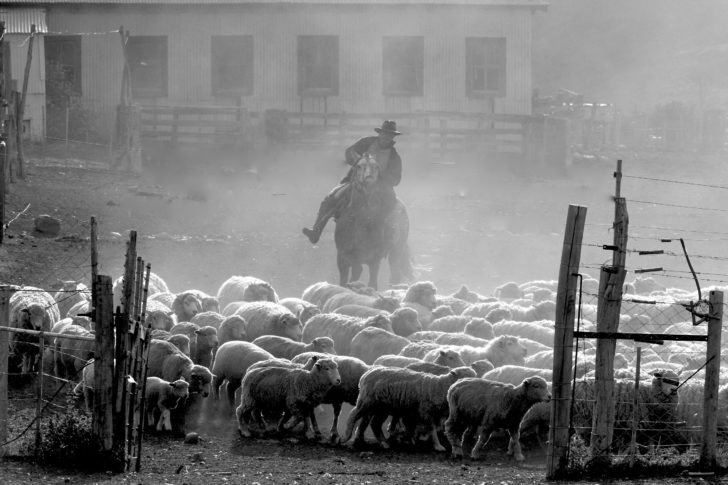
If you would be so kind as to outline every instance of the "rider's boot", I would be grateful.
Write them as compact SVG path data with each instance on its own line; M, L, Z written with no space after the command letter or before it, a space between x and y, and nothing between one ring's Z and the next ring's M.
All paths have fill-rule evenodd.
M307 228L303 228L302 233L306 236L312 244L316 244L329 219L335 215L339 211L342 204L345 200L346 189L346 185L340 185L336 187L325 197L320 206L315 223L311 229Z

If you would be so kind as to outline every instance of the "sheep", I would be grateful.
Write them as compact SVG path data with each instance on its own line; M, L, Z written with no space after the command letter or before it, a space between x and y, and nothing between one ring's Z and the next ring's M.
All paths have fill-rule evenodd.
M536 439L541 449L545 449L550 425L551 402L539 402L530 407L523 417L519 426L519 437L521 444L533 435Z
M301 299L309 302L315 305L321 309L328 299L338 293L350 291L348 288L334 284L329 283L325 281L321 281L313 284L308 287L303 291Z
M247 302L241 301L233 301L235 302L231 302L224 307L221 313L225 317L227 317L235 314L240 307L246 303Z
M431 315L433 320L446 316L457 315L450 306L446 305L438 305L432 310Z
M166 340L174 345L184 354L189 357L191 357L190 339L187 335L179 334L174 335L170 335L162 340ZM153 338L159 338L154 336L153 336Z
M169 330L170 335L185 335L189 338L190 344L190 357L196 364L195 360L197 355L197 333L200 329L199 326L190 322L183 322L176 324L171 328Z
M89 359L93 357L96 346L95 340L79 340L67 338L56 338L54 346L54 356L56 375L62 378L70 380L74 380ZM86 329L76 325L71 324L66 326L59 333L63 335L85 337L89 337L93 338L94 335Z
M248 340L246 330L246 322L240 315L232 315L223 320L218 330L218 342L220 346L229 341L242 340Z
M150 295L147 299L147 304L151 301L156 301L162 304L171 309L177 295L173 293L169 292L162 292L156 293Z
M493 325L493 330L496 336L501 335L512 335L517 337L526 338L540 343L550 348L553 348L554 338L554 330L534 322L520 322L503 320Z
M489 360L485 359L480 359L482 360L477 360L471 363L471 367L475 370L477 377L481 377L487 372L494 369L493 364Z
M501 300L513 300L517 299L522 298L524 294L522 290L517 283L513 282L508 282L504 284L497 287L494 292L495 297Z
M264 335L254 340L253 343L278 358L291 359L297 355L306 352L315 352L329 354L335 354L334 345L334 341L328 337L317 337L307 344L284 337L269 335Z
M452 368L461 367L467 365L462 358L456 351L448 349L440 349L435 353L434 359L429 359L428 362L434 363L439 365L443 365L447 367Z
M434 349L439 349L442 347L434 342L426 341L417 341L409 344L400 351L399 355L407 357L412 357L416 358L423 359L425 355L429 352Z
M53 296L54 301L57 303L60 318L65 318L69 309L79 302L86 302L91 300L91 292L85 284L74 281L63 281L61 287Z
M412 308L418 312L418 319L424 328L427 329L432 320L432 311L437 305L436 299L437 289L433 282L427 281L420 281L409 286L402 301L402 306Z
M219 346L216 328L208 326L196 330L196 349L195 354L191 354L192 359L195 363L209 368L212 363L214 354Z
M95 378L94 369L94 359L89 359L85 364L82 370L81 378L73 390L74 396L78 397L83 396L86 410L88 412L92 411L94 400L94 382Z
M15 328L48 332L61 318L57 303L50 294L39 288L28 286L23 286L12 294L9 300L9 326ZM45 349L39 349L39 337L14 333L9 338L9 348L12 355L20 359L21 373L26 374L36 368L39 355Z
M202 311L190 319L190 322L196 324L200 327L210 326L218 330L220 329L222 323L225 319L225 317L219 313L215 311Z
M271 284L253 276L231 276L218 288L217 297L220 308L225 308L229 303L237 301L245 301L249 302L258 301L264 301L276 303L279 301L278 295Z
M462 333L464 333L479 338L490 340L496 337L493 329L493 325L485 319L477 318L472 318L465 326Z
M489 342L485 347L457 346L453 347L468 365L477 360L486 359L496 367L509 364L518 365L524 365L525 361L526 350L516 337L506 336L499 336ZM432 350L423 359L432 361Z
M338 293L332 296L325 302L321 308L322 312L326 313L330 313L342 306L356 304L386 311L390 313L399 308L400 304L398 299L391 297L386 297L380 294L374 297L358 293L351 291Z
M445 423L445 434L451 445L452 457L461 457L466 443L477 432L479 437L471 452L471 457L476 460L494 429L505 428L510 436L508 451L519 462L524 460L518 435L520 422L526 412L533 404L550 400L551 396L546 382L542 377L528 377L518 386L490 381L479 378L464 379L452 385L448 391L447 396L449 415Z
M493 369L485 373L481 378L485 379L508 384L517 385L527 378L533 376L537 376L541 377L549 383L552 379L552 370L546 369L542 369L530 368L522 366L512 365L505 365Z
M451 315L433 320L428 327L428 330L433 331L456 332L462 332L467 324L470 322L473 317L461 315Z
M150 271L149 276L149 280L147 292L148 295L153 295L157 293L169 293L169 289L165 281L158 275ZM122 299L124 288L124 276L123 275L115 279L112 285L112 290L114 305L122 305Z
M331 359L324 358L317 361L311 370L272 367L256 369L246 374L242 382L241 402L235 412L240 433L246 437L250 437L251 433L248 427L251 418L255 413L258 423L262 422L259 416L264 408L267 413L282 414L277 429L281 433L288 418L295 418L291 428L304 421L304 436L307 432L310 419L314 408L321 403L327 391L333 386L339 385L341 381L337 363ZM320 436L318 426L312 421L316 439Z
M386 315L378 315L364 320L353 317L331 313L323 313L310 319L306 324L303 330L303 342L310 342L314 338L322 336L327 336L333 339L337 354L344 355L350 355L351 340L358 332L367 327L377 327L392 332L391 320Z
M484 347L488 344L489 340L484 339L471 336L464 333L445 333L435 339L435 343L442 345L466 345L476 347Z
M341 381L339 385L333 387L327 392L322 401L322 404L331 404L333 409L333 419L330 431L330 441L333 443L339 443L338 422L343 403L345 402L351 405L355 405L359 394L359 384L361 376L372 367L360 360L354 357L338 355L332 356L322 355L318 358L326 357L332 359L337 363ZM307 352L299 355L293 358L291 362L300 363L304 363L315 354Z
M200 399L208 397L213 376L208 368L200 365L194 364L190 358L185 355L171 343L166 341L153 339L149 344L148 351L148 376L155 376L171 382L181 378L189 383L189 395L183 407L178 406L173 416L174 422L179 424L182 432L186 428L185 417L190 414L193 420L197 420L199 415L195 414L199 408Z
M231 410L234 409L235 392L240 385L241 381L249 366L256 362L275 358L274 355L252 343L243 341L229 341L219 346L215 358L212 369L213 378L212 383L212 390L214 399L219 399L220 391L220 387L224 381L227 381L227 401Z
M508 311L510 307L508 304L500 301L494 301L492 302L482 302L474 303L467 307L460 315L463 316L485 318L491 323L495 323L494 321L487 317L491 311L498 309Z
M393 332L394 333L402 337L408 337L412 334L422 330L422 326L418 318L418 314L414 309L405 307L396 309L390 316Z
M296 368L300 368L308 370L312 369L314 364L319 358L323 358L323 356L318 354L313 354L304 364L290 361L292 360L281 358L275 358L256 362L249 366L246 373L258 368L275 367Z
M180 402L185 402L189 395L189 383L182 379L179 379L172 382L166 381L157 377L151 376L146 378L145 399L147 404L146 411L147 423L149 427L155 424L155 412L159 411L160 415L158 420L156 420L156 430L159 431L165 430L172 431L171 416L171 410L176 408Z
M202 311L202 303L199 297L192 291L186 291L177 294L172 304L171 309L174 313L178 322L189 322L194 316Z
M279 303L287 308L304 324L312 317L321 313L321 310L315 305L300 298L290 297L280 299Z
M351 341L349 355L359 358L368 364L372 364L379 357L386 354L396 354L411 342L406 338L376 327L368 327L363 329L355 335Z
M385 448L389 447L382 434L381 425L387 415L399 416L404 420L407 430L407 436L411 441L416 423L422 421L429 425L433 446L436 451L445 451L437 436L437 428L447 411L447 389L462 378L474 378L475 372L470 367L461 367L450 370L447 374L439 376L398 368L374 367L363 375L360 381L360 391L357 402L348 419L345 435L341 438L343 443L347 442L351 437L357 422L361 421L357 431L356 442L362 442L365 429L370 422L372 430L378 442Z
M443 335L447 334L447 332L428 330L422 330L409 335L407 338L412 342L433 342L438 338Z
M220 305L218 300L216 296L212 296L200 290L195 289L191 289L186 291L182 293L189 293L197 297L201 304L201 312L220 312Z
M145 324L153 329L170 330L175 323L172 310L167 307L161 302L153 300L148 300L145 312Z
M246 323L246 334L248 339L252 341L263 335L276 335L290 338L296 341L301 341L302 333L302 325L299 319L289 310L285 307L277 303L268 301L258 301L256 302L248 302L242 305L235 313L243 318Z
M428 362L421 361L409 364L404 367L405 368L413 371L426 373L436 375L442 375L446 374L451 371L451 368L444 365Z
M381 314L388 314L385 310L378 309L368 306L353 304L349 304L338 307L332 313L334 313L351 316L364 319Z
M91 300L82 300L77 302L67 311L66 316L71 318L76 317L80 315L88 314L91 309Z
M411 364L416 363L425 362L420 359L412 357L407 357L399 355L393 355L389 354L387 355L383 355L379 357L374 361L372 365L378 365L390 367L398 367L403 368Z
M542 351L546 350L550 350L552 347L530 339L522 337L516 337L519 343L526 351L526 355L530 355ZM502 336L508 336L507 334Z

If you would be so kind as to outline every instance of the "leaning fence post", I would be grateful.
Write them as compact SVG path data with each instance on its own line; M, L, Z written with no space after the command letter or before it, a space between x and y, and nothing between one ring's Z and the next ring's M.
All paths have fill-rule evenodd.
M715 469L717 463L716 458L718 408L718 399L721 353L721 335L722 329L723 295L722 291L709 291L710 312L708 322L708 336L704 388L703 431L703 439L699 464L701 470L711 471Z
M564 475L568 464L568 450L570 438L570 402L573 353L574 343L573 339L578 275L584 226L587 208L583 206L570 205L567 216L558 285L555 316L554 351L551 413L547 457L547 478L554 479Z
M101 454L104 460L114 462L113 413L114 340L112 282L110 276L98 275L94 283L94 299L93 303L96 345L94 357L94 397L92 431L98 442Z

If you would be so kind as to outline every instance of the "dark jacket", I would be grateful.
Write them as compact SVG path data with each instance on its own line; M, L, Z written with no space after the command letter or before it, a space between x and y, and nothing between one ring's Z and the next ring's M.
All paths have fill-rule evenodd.
M390 153L388 164L385 170L380 173L380 181L392 187L396 186L401 182L402 166L401 158L395 148L393 141ZM369 136L361 139L345 150L345 157L348 164L353 166L358 161L360 156L366 152L373 143L377 142L378 136ZM349 182L353 171L351 170L342 182Z

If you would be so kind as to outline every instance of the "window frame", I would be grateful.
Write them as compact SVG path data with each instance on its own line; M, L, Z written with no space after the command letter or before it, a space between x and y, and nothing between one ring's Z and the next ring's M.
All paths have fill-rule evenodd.
M169 62L168 47L168 37L165 35L139 35L137 36L129 36L126 48L127 55L127 59L129 63L132 94L133 98L162 98L168 96L168 66ZM140 80L150 81L152 77L141 77L137 69L136 64L150 59L149 54L152 54L152 50L156 50L159 58L155 60L158 68L156 68L159 79L154 80L157 86L153 86L151 82L147 85L140 85ZM138 59L133 58L138 52L145 56ZM146 72L153 72L151 69Z
M382 81L383 95L388 96L395 96L412 97L424 95L424 36L383 36L382 41L382 62L383 74ZM413 77L415 85L411 87L404 87L394 84L398 81L394 79L398 74L400 78ZM407 69L397 73L401 69ZM408 41L411 45L407 46Z
M237 96L248 96L254 94L254 75L255 71L254 40L253 35L212 35L211 40L211 94L216 97ZM221 76L218 68L228 66L233 70L237 69L238 72L233 72L225 76ZM240 54L237 58L238 64L224 63L224 59L229 59L236 54ZM232 78L239 78L239 85L223 85L224 80L230 82Z
M465 48L466 56L465 71L466 97L471 98L486 98L505 97L507 90L507 39L503 37L484 37L466 37ZM483 86L475 86L476 69L480 69L482 78ZM494 88L489 88L489 81L494 70L498 86Z
M44 39L46 64L50 61L55 61L59 63L62 68L67 66L70 67L73 73L73 79L70 84L74 95L81 96L83 91L82 86L82 35L47 35ZM60 59L50 59L48 46L53 46L51 50L56 46L62 46L55 53L61 52ZM71 53L71 64L65 63L65 56L63 50L63 46L72 46Z
M299 96L322 97L339 95L340 75L340 41L338 35L298 35L297 40L297 92ZM325 77L329 77L327 85L310 84L312 78L318 80ZM324 68L329 68L328 74L320 72L312 72Z

